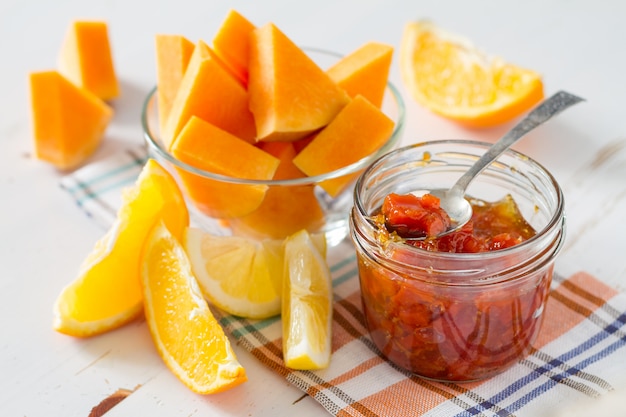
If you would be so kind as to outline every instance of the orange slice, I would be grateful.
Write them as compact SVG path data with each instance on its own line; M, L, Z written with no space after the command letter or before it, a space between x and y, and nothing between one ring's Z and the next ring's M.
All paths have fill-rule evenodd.
M210 310L200 291L186 254L178 239L172 235L163 223L159 222L153 229L148 238L141 257L141 279L143 290L146 319L155 345L164 362L177 377L194 392L205 394L220 392L238 385L247 380L245 371L238 361L224 332Z
M537 72L510 64L497 57L490 57L478 50L466 39L444 31L427 21L407 23L403 34L400 55L402 77L408 89L416 101L432 111L442 116L471 127L489 127L509 121L530 109L543 98L543 84L540 76Z
M149 160L144 167L135 185L124 193L122 205L118 213L116 221L104 237L100 239L82 264L77 278L61 291L54 306L54 328L58 331L70 335L84 337L101 333L118 327L141 315L143 299L139 277L141 249L150 230L157 220L162 220L180 240L189 222L188 212L182 195L173 177L154 160Z

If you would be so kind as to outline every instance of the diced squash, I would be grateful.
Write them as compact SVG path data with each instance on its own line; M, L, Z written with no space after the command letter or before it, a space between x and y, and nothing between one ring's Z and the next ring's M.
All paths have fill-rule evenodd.
M331 79L347 92L350 97L354 97L359 94L368 99L371 103L380 108L382 105L385 89L387 85L390 66L392 61L393 47L385 44L374 42L369 42L343 58L327 70L327 73Z
M222 62L204 42L199 41L196 45L184 75L173 103L162 134L162 140L165 147L169 148L175 138L192 116L196 116L250 143L255 141L255 126L252 114L248 108L248 95L246 90L240 82L227 70Z
M315 137L317 133L313 133L313 134L307 136L301 139L291 142L293 144L296 154L298 153L306 147Z
M100 21L76 21L71 23L61 48L58 60L58 69L61 74L75 84L90 91L103 100L108 100L118 97L120 93L119 85L114 68L111 50L109 42L107 23Z
M250 236L280 239L290 235L302 229L315 230L323 225L324 214L314 193L314 185L280 186L276 185L268 189L265 198L259 207L249 215L234 219L230 223L231 228L237 233ZM295 166L292 161L296 154L293 144L288 142L266 142L259 145L261 149L279 159L280 164L273 178L275 180L301 178L307 176Z
M274 25L270 23L252 31L251 39L248 88L249 94L249 105L255 119L257 131L257 141L295 141L327 125L350 100L346 92L335 84L330 78L309 56Z
M247 85L248 79L248 70L250 42L250 38L252 31L257 27L235 10L230 10L219 29L213 40L213 50L231 70L244 85Z
M337 116L327 127L320 131L312 141L293 160L294 164L307 175L312 176L323 174L352 164L371 154L381 147L389 138L393 132L394 122L379 109L362 96L356 96ZM358 174L358 172L324 181L320 184L330 196L337 196Z
M29 79L30 83L31 103L35 154L37 158L48 162L63 170L75 168L85 161L97 148L101 141L105 130L113 115L113 110L104 102L92 93L75 85L56 71L31 72Z
M217 174L243 179L269 180L273 178L280 162L277 158L215 126L193 115L172 144L171 153L179 160L194 167ZM268 189L268 185L244 185L212 180L178 168L179 174L190 198L199 210L212 217L223 218L239 217L250 213L259 207Z
M179 35L161 34L157 34L155 37L156 61L158 112L161 132L163 131L166 120L188 64L195 46L195 44L183 36Z

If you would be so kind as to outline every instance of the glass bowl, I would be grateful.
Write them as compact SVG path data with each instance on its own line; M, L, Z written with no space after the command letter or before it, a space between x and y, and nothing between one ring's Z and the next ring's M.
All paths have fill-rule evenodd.
M310 233L325 233L329 245L336 245L347 235L349 212L353 204L352 196L356 177L373 161L397 146L404 128L405 108L403 100L397 88L389 82L385 92L382 108L383 112L395 122L393 133L382 147L372 154L343 168L320 175L293 179L264 181L229 177L196 168L176 159L163 145L160 137L159 130L156 87L149 93L145 101L142 113L142 123L150 157L155 159L174 175L186 196L193 223L207 231L220 235L240 235L262 239L266 238L281 239L303 228L307 229ZM257 210L244 216L227 218L207 212L188 192L180 174L184 175L187 179L191 176L200 181L209 181L212 185L211 189L222 189L223 198L230 198L229 195L254 188L266 189L266 199L268 194L279 195L275 202L262 203ZM319 186L321 182L351 174L355 178L349 186L333 198ZM305 47L307 54L323 68L327 68L340 58L341 54Z
M351 217L351 236L356 248L362 303L370 336L382 355L395 364L423 377L441 381L471 381L485 378L505 370L531 351L544 319L544 309L552 278L554 261L563 244L565 231L564 204L562 192L557 182L546 169L525 155L509 150L471 183L466 195L489 202L497 201L508 195L512 196L523 216L536 232L534 236L514 246L498 250L475 253L435 252L415 247L399 241L381 239L377 228L370 219L380 207L386 195L392 192L400 194L431 188L449 188L492 144L473 141L448 140L422 143L394 150L373 163L359 178L355 187L355 205Z

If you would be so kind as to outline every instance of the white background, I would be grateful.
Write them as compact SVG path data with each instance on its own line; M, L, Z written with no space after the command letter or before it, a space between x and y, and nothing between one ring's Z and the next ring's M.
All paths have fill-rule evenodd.
M130 143L141 143L140 108L146 94L155 83L154 36L157 32L181 34L192 40L210 41L229 8L235 8L257 25L272 21L297 43L347 53L371 39L398 47L405 22L426 17L445 29L466 36L482 49L543 74L546 96L562 88L588 99L534 132L516 146L551 170L564 188L567 203L568 239L556 267L564 275L583 269L618 289L626 289L626 104L626 24L626 3L618 1L388 1L200 1L184 0L158 1L0 0L0 413L4 416L87 416L92 407L116 389L141 387L107 415L188 415L301 416L325 414L321 406L260 365L242 349L237 348L238 357L248 372L250 382L226 393L204 397L193 394L173 377L155 353L144 322L139 321L115 332L87 340L76 340L52 331L52 303L62 287L74 278L79 264L103 231L78 209L67 193L59 188L60 172L33 157L27 76L30 71L53 69L67 27L72 19L100 19L108 21L115 66L124 93L113 103L116 113L103 144L92 160L101 159ZM411 99L401 82L396 52L390 80L400 87L407 105L407 125L403 143L442 138L496 139L508 126L479 131L463 129L424 110Z

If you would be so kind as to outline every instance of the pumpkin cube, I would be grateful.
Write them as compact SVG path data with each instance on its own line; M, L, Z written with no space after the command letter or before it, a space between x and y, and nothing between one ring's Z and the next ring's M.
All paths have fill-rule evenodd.
M232 229L245 235L274 238L279 239L297 232L302 229L315 230L323 225L324 213L315 195L314 184L305 185L276 185L269 188L263 201L259 207L248 215L232 220L229 224ZM258 145L262 150L279 159L280 163L273 178L275 180L293 179L307 176L292 163L296 153L293 142L263 142Z
M368 42L353 52L345 56L326 71L330 78L346 91L350 97L354 97L359 94L363 96L376 106L380 108L382 104L386 87L393 54L393 47L385 44L374 42Z
M251 39L248 88L249 94L249 105L255 119L258 141L294 141L304 137L328 124L350 100L346 92L334 83L331 79L309 56L274 25L270 23L253 31Z
M164 130L165 122L169 113L195 46L195 44L183 36L179 35L157 34L155 38L156 60L157 84L158 113L161 132Z
M91 92L75 85L56 71L45 71L30 73L30 85L32 117L35 154L37 158L51 163L60 169L67 170L77 167L96 150L101 141L105 130L113 115L113 110L104 102Z
M309 176L324 174L344 167L356 162L378 150L390 137L394 128L394 122L379 109L363 97L359 95L354 98L333 120L330 124L320 131L310 143L294 158L293 163L301 170ZM335 197L359 174L358 172L323 181L319 184L330 195Z
M75 21L70 26L62 45L58 60L58 69L61 74L75 84L90 91L103 100L109 100L119 96L120 90L114 67L109 41L107 23L100 21Z
M213 39L213 49L215 52L245 86L248 80L248 69L250 49L250 38L252 31L257 27L235 10L230 10L228 14L222 23L217 33Z
M199 41L196 45L171 108L162 135L163 144L167 150L176 137L192 116L196 116L250 143L254 142L256 135L254 119L248 107L248 93L244 87L226 68L219 58L203 41Z
M172 145L171 152L178 160L196 168L217 174L243 179L272 180L280 162L277 158L225 131L214 125L192 115ZM268 189L267 185L252 185L231 183L207 178L179 168L178 172L190 198L198 209L209 216L220 218L239 217L248 214L259 207Z

